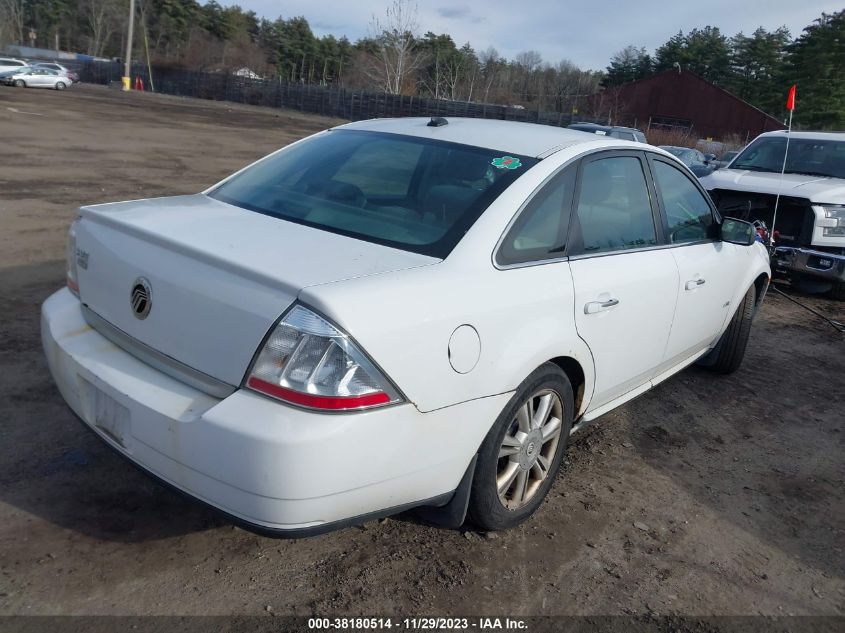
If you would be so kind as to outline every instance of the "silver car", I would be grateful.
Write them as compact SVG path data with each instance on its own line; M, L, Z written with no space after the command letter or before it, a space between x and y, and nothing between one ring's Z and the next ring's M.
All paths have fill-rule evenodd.
M5 84L20 87L47 88L59 90L63 90L72 84L72 81L65 75L51 69L35 67L24 67L21 71L11 75L6 76L3 80Z

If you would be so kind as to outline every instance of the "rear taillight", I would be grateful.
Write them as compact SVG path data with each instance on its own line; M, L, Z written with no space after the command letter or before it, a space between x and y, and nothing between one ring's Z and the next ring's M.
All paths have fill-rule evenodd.
M79 220L78 218L72 222L68 231L66 246L66 284L73 294L79 297L79 290L77 270L76 235L76 228Z
M308 408L329 411L357 410L395 403L402 400L398 391L375 365L351 339L348 335L322 317L301 305L295 305L279 322L265 342L253 364L246 381L249 388L285 402Z

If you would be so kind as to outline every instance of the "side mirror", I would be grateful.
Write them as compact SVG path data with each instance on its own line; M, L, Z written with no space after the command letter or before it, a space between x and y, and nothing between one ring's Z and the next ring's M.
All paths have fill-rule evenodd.
M755 226L749 222L732 218L724 218L721 227L720 237L722 241L745 246L749 246L754 244L757 238L757 232Z
M712 153L708 153L704 155L705 163L706 164L708 164L716 160L716 156Z

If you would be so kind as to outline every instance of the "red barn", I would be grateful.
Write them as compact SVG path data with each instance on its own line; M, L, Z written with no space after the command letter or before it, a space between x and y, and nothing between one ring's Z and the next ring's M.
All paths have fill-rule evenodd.
M615 124L635 125L641 129L659 127L693 129L699 137L719 139L731 135L738 135L749 141L762 132L786 128L780 121L723 89L705 80L692 72L673 69L624 85L607 89L595 97L593 103L594 109L608 113Z

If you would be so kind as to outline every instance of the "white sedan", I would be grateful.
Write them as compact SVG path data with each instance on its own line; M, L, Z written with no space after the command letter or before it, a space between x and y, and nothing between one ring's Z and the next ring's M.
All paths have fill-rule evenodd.
M697 361L728 374L741 363L755 309L764 296L770 276L768 256L750 224L721 218L694 176L670 154L650 146L539 125L485 120L408 118L351 123L314 135L266 157L200 194L82 207L68 235L67 285L42 305L42 338L49 366L62 395L78 417L110 446L156 477L259 532L287 536L307 535L420 506L432 521L455 526L468 518L486 531L513 526L535 512L551 487L570 433Z
M18 72L4 75L4 83L18 87L41 88L47 88L59 90L63 90L74 83L69 77L51 69L33 66L23 68Z

